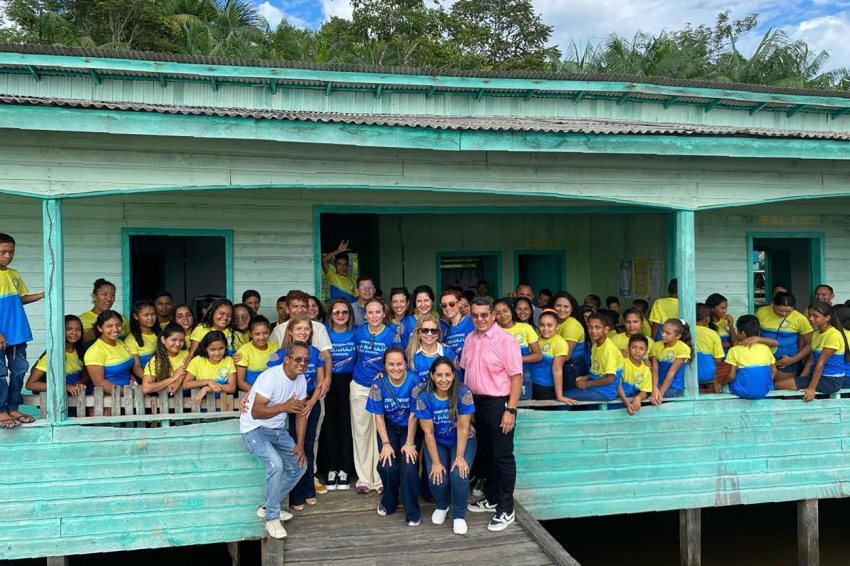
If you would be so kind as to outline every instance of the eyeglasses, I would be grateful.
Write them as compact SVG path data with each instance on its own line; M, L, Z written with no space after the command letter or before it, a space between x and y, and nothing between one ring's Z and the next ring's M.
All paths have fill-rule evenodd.
M289 358L298 365L302 365L306 364L309 360L309 358L299 357L291 357L293 358Z
M349 316L349 311L345 310L347 311L332 311L332 315L335 316Z
M459 303L455 302L449 302L447 303L441 303L441 307L444 308L453 308Z
M432 334L436 335L439 334L439 329L435 328L420 328L419 331L422 334Z
M489 318L492 313L472 313L471 312L470 317L474 319L484 319Z
M361 285L359 288L359 289L364 290L374 290L376 289L375 285Z

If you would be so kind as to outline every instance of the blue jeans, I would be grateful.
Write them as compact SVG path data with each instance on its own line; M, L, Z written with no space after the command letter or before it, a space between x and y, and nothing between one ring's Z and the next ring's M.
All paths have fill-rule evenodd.
M531 371L528 364L523 364L523 376L522 387L521 391L520 400L532 400L532 386Z
M663 398L677 398L682 396L684 390L672 387L669 387L663 396Z
M295 443L286 429L272 429L264 427L260 427L241 435L243 446L250 452L259 459L266 471L265 504L265 520L275 520L279 518L281 501L285 498L306 472L307 467L299 467L295 456L290 453L295 448Z
M22 392L24 377L29 367L26 357L26 343L16 345L9 346L4 350L0 350L0 413L5 412L17 411L19 407L23 402ZM9 376L9 382L6 381L6 376Z
M577 389L577 388L568 390L563 393L565 397L573 399L577 401L608 401L609 399L604 395L596 390L596 388Z
M389 441L395 453L388 466L379 461L377 468L378 473L383 483L384 491L381 502L389 516L396 510L400 499L404 508L407 521L419 521L421 516L418 498L420 489L419 468L418 462L408 463L405 456L400 452L407 439L407 426L402 427L385 420ZM378 436L379 453L381 445L381 440ZM419 446L415 446L418 453Z
M425 463L429 478L429 483L437 508L443 510L448 509L450 499L452 519L465 519L466 506L469 490L469 473L466 478L462 478L458 469L448 472L457 456L457 445L445 446L438 443L437 450L440 461L445 469L447 474L440 484L435 484L430 477L432 462L430 451L425 450ZM463 457L470 466L474 460L477 444L476 437L468 438Z
M310 414L307 419L307 425L305 434L304 447L305 454L307 461L306 472L296 485L290 490L289 501L290 505L303 505L307 498L316 498L314 478L314 447L318 423L321 411L321 405L317 402L312 409ZM296 419L295 414L289 414L288 419L288 426L289 432L294 442L297 442Z

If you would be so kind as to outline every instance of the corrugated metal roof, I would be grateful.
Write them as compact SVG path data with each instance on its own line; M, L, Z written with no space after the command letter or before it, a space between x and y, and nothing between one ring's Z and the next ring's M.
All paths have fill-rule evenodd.
M228 108L183 106L52 98L0 96L0 104L9 105L89 109L130 112L145 112L165 114L227 117L356 125L419 128L455 131L501 131L619 135L656 135L785 138L850 141L850 132L808 131L762 128L664 123L589 118L546 118L490 116L449 116L425 115L350 114L319 112L267 111Z
M20 45L0 44L0 52L15 53L154 61L207 65L302 69L334 71L410 75L485 78L512 78L536 80L601 81L639 83L664 86L720 89L761 93L827 97L850 98L850 92L786 88L761 85L678 79L629 75L575 74L529 71L471 71L467 70L322 63L257 59L244 59L217 57L210 57L136 51L109 50L93 48L73 48L42 45Z

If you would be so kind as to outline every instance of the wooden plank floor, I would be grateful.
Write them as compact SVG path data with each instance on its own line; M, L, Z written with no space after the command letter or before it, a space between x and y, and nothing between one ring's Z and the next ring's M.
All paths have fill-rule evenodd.
M285 525L289 535L285 540L285 564L319 565L324 564L360 566L441 565L468 565L521 563L525 566L553 565L553 563L521 526L516 522L503 531L496 533L487 531L486 526L493 515L489 513L467 513L468 533L462 536L453 534L451 517L442 525L433 525L430 520L435 505L422 503L422 523L417 527L407 527L401 505L393 515L382 517L377 515L376 508L379 498L377 494L358 495L352 490L318 495L318 505L295 513L295 517Z

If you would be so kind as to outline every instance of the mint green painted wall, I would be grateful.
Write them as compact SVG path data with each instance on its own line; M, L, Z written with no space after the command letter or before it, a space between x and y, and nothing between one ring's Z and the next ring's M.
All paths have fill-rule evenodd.
M644 230L641 237L633 236L645 227L664 226L664 214L610 214L598 215L576 214L476 214L473 205L463 214L441 215L388 215L380 218L381 240L381 286L385 289L406 284L410 289L419 284L434 285L437 277L434 257L440 252L469 251L492 251L501 253L503 265L500 283L502 294L512 293L519 281L515 281L513 261L514 251L543 245L542 250L564 250L566 255L565 275L567 288L580 299L591 292L603 295L617 295L617 269L619 260L629 258L664 259L666 252L666 235L664 230ZM404 245L404 273L402 278L401 246L402 240Z
M817 115L799 112L789 119L784 112L762 111L751 117L747 112L716 108L707 114L701 106L673 106L666 110L663 104L627 102L619 106L615 100L593 100L585 98L578 105L567 99L541 98L533 97L527 101L519 97L484 97L477 102L475 95L464 96L436 94L428 100L423 89L422 94L383 93L379 100L372 92L332 92L331 96L325 96L325 90L281 89L273 96L268 88L221 86L214 92L207 83L185 83L169 82L164 90L157 82L106 80L97 87L89 77L65 77L43 76L38 83L29 75L0 75L0 93L27 96L72 98L104 101L281 110L379 114L419 114L475 116L523 116L570 118L578 117L636 121L740 126L819 131L850 131L850 115L832 121L829 114Z

